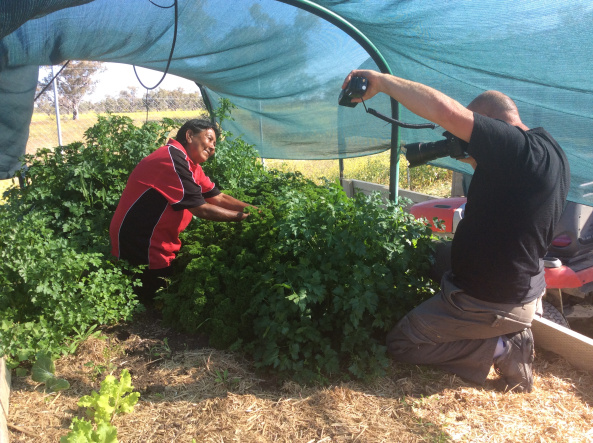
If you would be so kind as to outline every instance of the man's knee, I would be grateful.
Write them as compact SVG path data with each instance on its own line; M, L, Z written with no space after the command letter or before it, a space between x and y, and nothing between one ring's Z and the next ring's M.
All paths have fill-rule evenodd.
M392 358L396 360L400 360L399 357L408 352L411 348L416 346L410 339L404 330L410 328L408 317L404 317L395 325L387 335L386 340L387 351Z

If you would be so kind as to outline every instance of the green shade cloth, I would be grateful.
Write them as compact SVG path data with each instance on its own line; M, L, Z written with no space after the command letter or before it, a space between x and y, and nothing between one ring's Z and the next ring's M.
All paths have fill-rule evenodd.
M465 104L482 91L496 88L515 99L525 124L530 127L544 126L559 142L569 157L572 174L570 200L593 205L593 56L593 4L589 1L414 0L292 1L258 0L177 0L146 0L22 0L1 2L0 13L0 179L9 177L19 168L18 157L24 152L33 103L37 67L72 60L90 60L131 64L164 72L175 35L175 10L178 18L176 44L168 72L197 82L214 106L220 97L229 98L238 108L225 128L255 145L263 158L302 159L329 159L354 157L382 152L393 144L391 125L365 113L363 107L345 108L336 105L343 78L351 69L362 67L378 69L433 86ZM442 129L400 129L400 142L441 140ZM368 106L388 115L393 115L389 98L379 96L369 101ZM398 119L410 123L424 123L421 119L402 108ZM436 164L463 172L464 165L445 158Z

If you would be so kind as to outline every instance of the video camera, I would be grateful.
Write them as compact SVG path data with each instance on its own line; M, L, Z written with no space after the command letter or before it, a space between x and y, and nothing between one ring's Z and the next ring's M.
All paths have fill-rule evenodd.
M467 150L468 143L460 139L447 131L442 134L446 139L434 142L422 143L413 143L403 146L402 151L404 151L410 167L414 167L422 165L432 160L443 157L449 156L455 159L462 159L468 157Z

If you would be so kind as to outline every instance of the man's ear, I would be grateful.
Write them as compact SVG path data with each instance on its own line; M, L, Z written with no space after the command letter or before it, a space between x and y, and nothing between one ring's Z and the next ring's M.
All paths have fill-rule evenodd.
M191 142L191 138L193 135L193 133L191 129L188 129L186 132L186 139L187 143L189 143Z

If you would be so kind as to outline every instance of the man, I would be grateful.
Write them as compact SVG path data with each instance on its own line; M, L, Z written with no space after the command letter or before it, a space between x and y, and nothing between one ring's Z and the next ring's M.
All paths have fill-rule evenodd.
M193 216L214 221L232 222L244 220L249 214L242 211L249 205L219 191L211 180L204 173L200 165L209 159L214 153L219 132L215 124L207 120L193 119L185 123L179 130L175 138L142 160L131 173L110 225L110 233L113 255L134 265L149 265L140 278L143 284L138 294L143 302L150 301L157 289L163 285L163 277L171 276L170 265L181 246L179 235L188 225Z
M569 165L564 153L555 140L542 128L529 129L521 120L516 105L508 96L496 91L487 91L477 97L466 107L444 94L425 85L372 71L353 71L345 78L344 88L352 76L365 76L369 82L368 90L361 99L366 100L380 92L387 94L416 114L439 125L468 144L466 148L469 157L463 161L470 163L475 170L468 194L464 217L458 226L452 245L451 256L452 270L444 275L439 293L410 312L387 335L388 351L394 360L416 364L430 364L455 373L478 384L484 383L493 364L510 391L531 392L533 384L532 365L534 356L533 339L530 328L532 320L545 289L543 258L552 239L554 228L563 210L569 186Z

